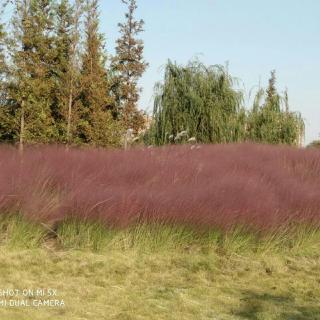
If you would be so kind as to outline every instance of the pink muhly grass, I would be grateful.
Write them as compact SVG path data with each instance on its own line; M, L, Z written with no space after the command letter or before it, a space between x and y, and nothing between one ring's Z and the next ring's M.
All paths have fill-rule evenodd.
M4 214L8 212L19 212L26 217L46 223L55 223L68 218L91 219L98 220L109 226L122 227L139 222L156 222L186 224L198 227L226 229L238 225L263 230L285 226L289 223L309 223L320 225L320 154L319 150L249 144L237 145L204 145L194 149L189 146L181 146L145 149L136 149L127 151L117 150L110 151L89 149L85 150L75 149L66 150L62 147L48 146L26 148L22 158L15 149L3 145L0 149L0 211Z

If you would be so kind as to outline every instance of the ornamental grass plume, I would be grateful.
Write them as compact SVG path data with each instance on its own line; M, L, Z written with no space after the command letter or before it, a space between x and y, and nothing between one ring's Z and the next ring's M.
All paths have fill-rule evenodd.
M233 144L229 145L202 145L198 148L189 145L127 150L73 149L66 151L64 147L52 146L29 147L25 151L22 158L14 147L0 146L0 214L18 212L27 218L46 223L56 223L69 218L98 220L108 226L120 228L137 223L159 222L191 225L196 228L216 228L227 229L239 225L260 230L266 230L282 227L292 223L309 223L320 225L320 156L317 150L253 144Z

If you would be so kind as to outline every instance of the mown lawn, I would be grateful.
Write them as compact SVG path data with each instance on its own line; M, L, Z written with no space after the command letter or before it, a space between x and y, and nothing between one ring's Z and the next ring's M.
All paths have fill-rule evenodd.
M0 246L0 288L26 289L37 288L52 288L57 290L57 299L64 299L65 307L0 307L0 319L10 320L63 319L73 320L88 319L161 319L166 320L187 319L244 319L313 320L320 319L320 254L307 254L266 252L262 253L245 252L239 253L194 246L156 250L142 250L138 248L101 250L97 252L90 250L73 250L57 249L49 243L38 248L21 249L6 245Z

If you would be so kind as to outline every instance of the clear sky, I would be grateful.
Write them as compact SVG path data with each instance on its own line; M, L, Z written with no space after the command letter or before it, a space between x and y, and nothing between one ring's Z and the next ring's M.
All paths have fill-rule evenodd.
M318 138L320 133L320 0L211 0L137 0L139 7L136 17L145 19L145 32L140 36L145 42L145 57L150 65L141 82L143 92L140 101L140 107L148 111L152 110L153 85L163 77L163 67L168 59L181 63L185 63L193 57L198 56L205 64L225 64L228 60L230 73L234 76L240 78L247 93L261 81L262 86L266 86L270 71L276 68L278 80L278 88L281 93L288 87L291 109L302 113L306 123L306 143ZM111 54L118 34L117 22L122 21L125 7L120 0L101 0L101 30L106 34L107 48Z

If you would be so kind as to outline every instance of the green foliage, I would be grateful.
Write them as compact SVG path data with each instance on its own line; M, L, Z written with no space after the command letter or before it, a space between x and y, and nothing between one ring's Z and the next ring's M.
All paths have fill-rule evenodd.
M265 94L264 90L260 89L256 95L252 110L248 113L247 126L247 136L250 141L273 144L284 144L300 146L304 135L304 121L299 113L291 112L289 110L288 96L287 90L282 98L278 93L275 86L276 80L275 71L272 71L268 87ZM265 97L264 101L261 103L264 97Z
M54 40L55 54L55 63L53 67L54 89L52 112L55 119L55 124L59 134L58 139L61 142L65 142L67 138L68 105L71 87L71 81L77 82L73 77L73 64L72 60L73 56L72 48L74 44L73 42L74 16L72 8L67 0L62 0L55 6L54 10L56 18L55 21L55 28L56 32Z
M124 124L126 129L133 129L136 134L144 127L143 114L138 111L137 104L139 97L138 81L145 71L148 65L144 60L143 56L144 46L143 41L136 37L143 31L144 21L142 20L135 20L134 14L137 8L136 0L121 0L128 7L128 11L126 14L126 23L119 23L120 33L120 37L117 41L116 54L112 62L112 67L114 76L113 81L113 89L116 96L115 99L116 109Z
M67 249L88 249L96 251L102 251L115 249L125 250L134 249L145 252L166 251L173 249L183 249L196 247L204 251L208 250L231 254L256 254L260 255L273 254L288 254L312 256L318 255L320 234L319 228L307 224L293 225L273 231L255 232L242 226L235 227L227 231L217 229L199 230L190 226L175 224L153 223L139 223L122 229L106 227L101 222L94 220L82 220L70 218L60 222L53 227L28 220L17 214L5 214L1 213L0 218L1 243L12 247L35 248L43 245L46 241L55 242L55 246Z
M7 101L7 93L5 79L7 71L7 66L4 53L5 45L6 35L4 31L4 25L0 23L0 140L4 140L12 134L11 130L13 123L7 120L11 119L10 118L7 113L9 112L8 108L5 108Z
M77 135L82 142L89 143L100 146L105 146L109 145L120 146L121 132L119 122L114 119L109 108L112 103L110 95L108 94L109 84L106 67L105 68L106 57L103 51L104 43L103 36L98 32L99 26L98 0L88 0L86 4L86 14L85 27L86 33L84 53L82 57L81 78L80 77L81 85L80 102L78 110L79 118L77 129Z
M2 242L11 247L16 248L36 248L40 246L44 242L47 231L43 227L24 218L20 215L16 214L9 214L7 215L2 215L0 218L1 242Z
M69 249L90 249L96 251L100 250L104 247L112 240L113 232L108 230L98 223L86 221L86 222L75 220L66 220L61 223L57 231L57 238L59 242L64 248Z
M52 91L54 87L54 80L52 74L53 67L55 62L54 39L51 31L53 27L53 1L41 0L43 1L16 1L15 6L15 14L13 20L13 31L10 37L9 49L12 57L12 63L8 86L8 109L2 114L13 118L6 121L14 126L11 129L12 133L11 138L22 137L25 142L50 142L56 139L57 133L55 129L54 120L51 109L52 103Z
M111 112L108 110L96 110L92 115L90 119L91 125L89 128L88 135L91 140L91 144L98 147L109 147L107 146L116 147L121 147L122 144L121 139L124 130L121 121L114 119Z
M3 81L3 77L5 73L6 69L6 64L4 52L4 48L5 36L4 27L0 22L0 82L1 88L0 86L1 93L3 89L2 85Z
M117 119L115 114L111 113L114 99L106 65L106 56L103 37L98 31L99 23L98 0L77 1L61 0L14 0L13 5L14 12L12 20L12 29L7 46L10 57L10 66L5 85L5 90L1 90L0 129L0 137L2 141L18 142L22 148L24 143L45 143L56 142L72 144L89 144L97 146L120 146L123 129L123 123ZM0 26L0 75L1 79L4 68L2 50L2 41L4 34Z
M155 123L148 133L146 139L148 143L160 145L171 143L184 143L190 139L202 143L221 143L251 141L262 143L301 145L304 132L304 123L300 113L289 112L288 96L286 91L284 98L280 96L276 89L276 73L272 71L267 91L260 89L256 95L252 109L245 111L241 92L234 89L234 81L222 66L215 66L207 67L197 61L192 61L186 66L180 66L169 61L166 67L164 80L164 84L157 84L155 90L154 117Z
M0 23L0 141L19 143L21 148L26 143L50 143L87 144L95 146L120 146L125 133L132 129L135 137L131 140L137 141L146 128L145 114L138 110L139 89L138 82L148 66L143 57L144 43L138 37L143 30L144 21L135 19L137 0L121 0L127 6L126 21L119 24L120 34L116 47L116 54L108 64L103 35L99 31L99 0L14 0L2 2L12 4L13 13L11 29L7 37ZM197 142L202 143L222 143L252 141L261 143L301 145L304 132L304 123L300 114L289 111L288 94L281 95L277 92L275 71L271 72L268 89L257 92L252 109L248 110L244 106L242 93L234 88L235 81L223 66L207 67L198 61L192 61L184 67L169 61L165 70L164 82L156 84L152 127L144 135L144 143L160 145L171 143Z
M182 136L187 134L188 138L195 137L198 142L207 143L219 143L234 142L243 140L245 133L245 112L241 106L242 98L242 94L233 89L233 80L222 66L215 66L207 67L197 61L190 62L186 67L180 66L169 61L166 67L164 82L163 84L157 84L156 89L154 107L154 138L157 145L160 145L172 142L178 143L182 141Z

